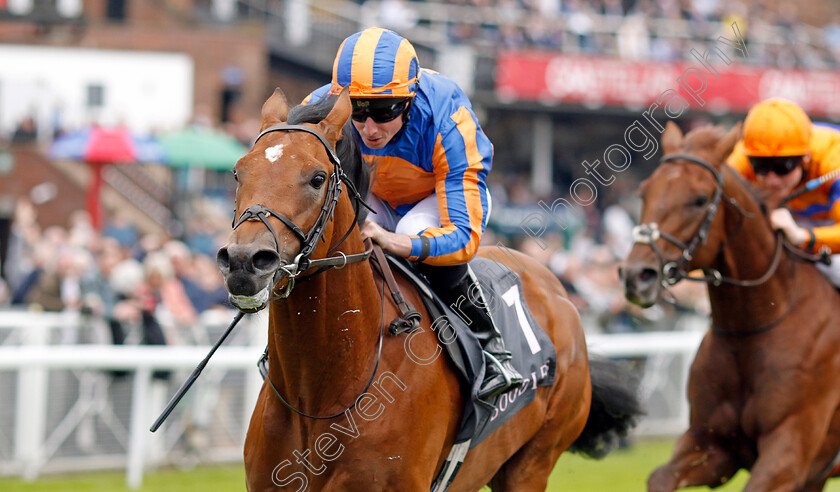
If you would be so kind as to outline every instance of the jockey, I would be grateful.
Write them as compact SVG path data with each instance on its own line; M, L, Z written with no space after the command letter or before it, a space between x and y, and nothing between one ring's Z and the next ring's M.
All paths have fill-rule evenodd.
M315 90L306 101L317 101L348 86L352 104L352 120L364 158L371 168L372 184L370 201L375 213L362 225L362 237L370 238L391 253L415 261L434 289L464 319L481 342L488 365L479 396L488 399L521 385L522 377L510 363L511 355L494 323L476 277L467 264L476 254L491 208L491 200L485 181L492 164L493 146L481 129L468 98L457 84L436 72L421 68L411 42L392 31L380 28L370 28L347 37L340 46L333 67L332 83Z
M840 182L838 178L840 166L840 131L826 126L814 125L801 107L786 99L774 98L760 102L751 108L744 123L743 136L728 159L728 163L766 193L767 204L771 207L770 221L774 229L781 230L792 244L812 253L827 250L834 254L840 253ZM778 208L784 198L810 181L825 177L821 185L790 200L785 208ZM832 267L818 265L835 285L840 286L840 258L833 257Z

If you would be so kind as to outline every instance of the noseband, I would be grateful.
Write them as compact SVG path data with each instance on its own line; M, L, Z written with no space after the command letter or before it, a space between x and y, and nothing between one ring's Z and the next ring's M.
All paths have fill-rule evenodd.
M782 256L783 242L781 235L777 233L774 257L767 271L760 278L749 280L739 280L724 276L716 269L706 268L702 277L689 276L686 267L691 260L697 247L706 241L712 223L723 199L735 207L741 215L741 220L749 214L740 207L735 200L723 195L723 173L718 171L703 159L690 155L677 153L663 156L660 162L664 163L675 160L684 160L701 166L711 172L715 179L717 186L711 201L706 208L704 217L696 234L686 243L672 235L660 230L657 223L648 223L633 227L633 244L647 244L653 249L660 263L659 274L662 287L666 289L683 280L700 281L716 286L726 284L743 287L753 287L763 284L771 277L778 267ZM666 262L663 254L656 242L661 238L682 249L682 254L679 259Z
M302 243L301 249L292 263L280 266L275 275L273 285L283 278L277 276L284 274L290 280L280 298L288 297L298 276L305 271L317 266L321 268L316 274L331 268L339 269L350 263L368 260L372 250L370 249L362 253L346 255L339 250L338 255L321 259L310 259L319 240L323 240L323 234L327 223L331 220L342 189L343 180L354 197L354 224L359 218L360 204L371 210L370 206L364 202L352 181L347 177L333 148L321 133L311 128L301 125L278 125L262 131L256 139L255 143L266 134L279 131L302 131L315 136L324 147L334 168L329 180L328 191L318 217L310 230L306 234L293 221L261 204L252 205L245 209L239 217L234 219L232 226L234 230L246 221L261 221L271 233L275 241L276 251L280 254L280 247L278 235L268 220L272 216L281 221ZM344 235L327 253L328 256L348 237L353 228L353 224Z

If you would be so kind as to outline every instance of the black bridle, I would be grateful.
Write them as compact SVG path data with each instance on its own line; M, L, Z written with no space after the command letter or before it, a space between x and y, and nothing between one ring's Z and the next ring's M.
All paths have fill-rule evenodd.
M750 214L741 208L736 201L723 193L723 174L702 159L691 155L678 153L662 156L661 163L676 160L683 160L699 165L713 174L717 185L712 199L705 209L705 214L697 232L686 243L672 235L660 230L657 223L640 224L633 229L634 244L647 244L653 249L660 263L658 273L662 287L666 290L682 280L700 281L716 286L725 284L743 287L755 287L763 284L775 273L781 261L783 249L783 241L780 233L776 233L776 245L773 259L765 273L756 279L740 280L722 275L719 270L711 268L703 269L704 275L700 277L689 276L686 266L691 262L697 247L707 239L709 230L723 200L732 205L740 214L741 220ZM682 255L676 260L666 261L662 252L656 242L661 238L682 249ZM722 244L721 249L730 241L731 237ZM740 231L740 227L735 235Z
M354 220L350 227L337 243L328 250L327 256L337 249L349 235L358 220L361 205L373 211L360 195L353 182L347 177L333 148L320 132L302 125L278 125L262 131L255 140L255 144L265 134L278 131L302 131L317 137L327 152L329 159L334 165L333 172L330 176L327 194L318 217L309 232L305 233L292 221L283 215L260 204L250 206L233 222L233 230L248 220L258 220L266 226L274 237L277 252L280 252L279 239L268 218L273 216L282 222L301 240L302 246L293 263L281 266L275 274L273 286L283 277L277 279L277 273L285 273L289 281L283 292L269 300L287 298L295 284L295 279L302 273L314 267L320 267L318 271L304 278L308 279L331 268L342 269L346 264L368 260L373 250L372 246L362 253L347 255L340 251L339 255L320 259L310 259L319 240L323 240L323 234L327 223L332 219L342 188L342 180L346 183L348 188L353 195ZM266 374L269 385L282 404L295 413L307 418L323 420L334 419L356 406L360 397L342 411L331 415L323 416L310 415L292 406L280 393ZM368 392L380 363L384 329L384 297L382 305L382 315L376 359L372 373L362 394ZM381 293L384 296L384 286Z
M324 147L334 167L329 179L327 194L318 217L309 231L305 233L292 221L283 215L261 204L252 205L245 209L239 217L234 219L232 226L234 230L246 221L261 221L268 229L274 238L277 253L280 254L280 244L276 231L268 220L269 217L274 217L283 223L302 243L301 249L292 263L280 266L273 280L273 286L283 278L289 278L285 291L276 298L288 297L298 276L311 268L320 267L316 274L331 268L341 269L347 264L366 260L371 256L371 248L362 253L347 255L339 250L338 255L320 259L310 259L319 240L323 240L323 234L327 223L331 220L342 189L343 180L354 197L354 224L358 219L361 205L372 211L369 205L365 203L352 181L347 177L333 148L322 134L316 130L302 125L277 125L261 132L256 139L255 144L266 134L279 131L302 131L315 136ZM335 245L329 249L327 256L337 249L349 235L353 228L353 224Z
M339 251L339 256L310 260L319 239L323 239L324 228L333 215L334 210L341 192L341 180L346 183L354 198L354 222L343 236L327 253L328 256L347 238L358 220L360 209L360 204L372 211L364 201L353 183L344 173L339 160L332 147L320 133L310 128L299 125L278 125L265 130L258 135L255 144L265 134L276 131L302 131L316 136L323 145L334 167L330 179L329 190L319 216L315 223L308 233L304 234L301 229L286 217L260 204L249 206L232 224L233 230L246 221L261 221L273 235L278 255L280 246L278 237L268 218L273 216L289 228L302 242L301 252L297 255L293 263L281 266L277 272L286 272L289 281L284 292L268 301L288 297L294 285L296 277L305 271L316 266L320 267L317 272L304 278L310 278L330 268L340 269L349 263L367 260L372 252L372 246L362 253L347 255ZM153 433L159 428L198 378L210 359L246 313L240 310L206 356L177 391L150 429ZM345 410L330 416L322 417L306 414L293 407L284 399L266 376L272 389L285 406L302 416L317 419L331 419L343 414L358 403L359 397ZM383 303L383 322L381 323L376 360L372 374L362 394L366 393L371 386L380 361L384 328L384 299ZM273 288L279 280L276 272L271 287Z

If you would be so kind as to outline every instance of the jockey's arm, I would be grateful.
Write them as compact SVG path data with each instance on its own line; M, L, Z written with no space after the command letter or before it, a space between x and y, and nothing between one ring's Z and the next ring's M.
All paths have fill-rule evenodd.
M828 208L828 214L829 224L813 228L813 244L808 244L809 248L805 248L817 253L824 248L828 248L832 254L840 254L840 178L835 178L819 188L828 187L826 203ZM831 175L840 169L840 139L837 132L829 132L822 130L820 134L828 144L819 149L820 153L812 158L819 158L820 167L819 172L820 177Z
M804 228L797 225L787 209L777 209L772 212L770 217L773 228L782 230L791 243L811 252L818 252L824 248L828 248L832 254L840 253L840 181L836 181L830 188L828 200L829 207L828 212L828 225L811 228Z
M436 180L435 192L437 197L441 226L437 228L429 228L415 236L410 236L412 244L410 259L420 261L437 266L464 264L473 258L477 252L489 206L488 192L484 180L491 166L493 151L492 144L477 124L474 114L462 105L450 118L455 124L439 134L433 157Z
M368 238L380 245L382 249L401 257L408 258L411 254L411 246L412 248L411 236L392 232L386 230L371 220L366 220L361 229L361 234L363 239Z
M774 210L770 214L770 221L774 229L782 230L789 241L793 244L804 249L815 252L819 251L823 246L828 247L834 253L840 252L840 199L840 184L833 186L832 191L839 191L830 195L829 200L831 204L829 214L832 224L827 226L810 229L799 226L795 221L788 209L783 208ZM749 181L755 181L755 176L743 149L743 143L739 142L727 160L728 164Z
M829 212L829 217L832 223L826 226L818 227L811 229L813 236L813 244L810 244L811 237L805 247L814 252L818 252L825 247L829 249L832 254L840 253L840 200L835 200L833 203Z
M789 242L794 245L799 247L806 248L811 236L809 230L800 226L796 223L789 210L785 208L780 208L773 210L770 214L770 221L773 229L782 230Z

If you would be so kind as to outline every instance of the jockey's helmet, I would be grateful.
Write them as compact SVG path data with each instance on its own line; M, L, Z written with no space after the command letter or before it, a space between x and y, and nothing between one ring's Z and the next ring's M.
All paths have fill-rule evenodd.
M802 108L794 102L779 98L772 98L758 103L751 108L745 120L743 132L743 144L747 156L760 157L803 156L809 153L809 146L811 135L811 121Z
M351 35L342 42L333 65L332 92L336 94L345 86L349 86L349 94L351 98L409 98L415 96L420 69L415 49L409 41L391 30L373 27Z

